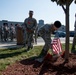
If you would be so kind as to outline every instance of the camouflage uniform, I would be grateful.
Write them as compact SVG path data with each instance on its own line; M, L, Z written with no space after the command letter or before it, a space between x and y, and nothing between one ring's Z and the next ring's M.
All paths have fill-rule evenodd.
M71 51L73 52L75 50L76 40L76 13L75 15L75 26L74 24L75 29L74 32L75 30L74 39L73 37L73 42Z
M3 27L1 25L0 30L0 40L3 41Z
M8 41L9 29L8 25L6 23L3 28L4 36L4 41Z
M12 25L11 24L10 31L10 37L11 41L13 41L15 36L15 27Z
M41 56L45 56L50 48L51 48L51 41L52 43L51 36L52 32L53 34L53 29L51 27L54 25L49 25L47 24L45 25L38 30L39 37L40 35L43 39L45 43L44 47L43 48L41 54L40 52L40 56L43 55Z
M28 48L32 48L33 47L32 43L33 39L33 35L35 30L37 26L37 22L35 18L31 18L30 17L26 18L24 22L25 30L25 45L27 42Z

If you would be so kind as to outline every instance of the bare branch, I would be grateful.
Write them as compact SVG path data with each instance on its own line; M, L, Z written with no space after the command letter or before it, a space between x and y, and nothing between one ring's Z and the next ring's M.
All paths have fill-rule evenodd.
M66 10L62 4L62 7L65 13L66 13Z

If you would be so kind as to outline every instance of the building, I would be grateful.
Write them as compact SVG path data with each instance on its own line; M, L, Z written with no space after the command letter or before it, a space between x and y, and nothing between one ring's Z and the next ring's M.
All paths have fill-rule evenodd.
M1 22L0 20L0 26L5 25L3 24L7 24L10 28L11 22L13 25L17 24L22 25L24 23L22 22L10 21L6 20L2 20ZM38 27L38 29L42 26L44 25L44 20L40 19L42 20L39 20ZM65 31L66 27L63 25L57 30L60 31Z
M7 24L10 28L11 22L13 25L17 24L22 25L23 22L17 22L5 20L1 20L3 21L0 21L0 26L1 26L5 24Z
M40 19L42 20L39 20L38 27L39 28L44 25L44 20Z

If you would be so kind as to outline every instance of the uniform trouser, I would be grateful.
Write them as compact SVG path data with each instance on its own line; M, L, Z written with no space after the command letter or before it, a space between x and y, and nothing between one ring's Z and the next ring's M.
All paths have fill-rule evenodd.
M13 41L14 37L14 32L13 34L11 31L10 36L11 41Z
M27 41L27 46L30 47L34 46L32 45L33 37L33 33L26 32L25 35L25 44Z
M24 31L23 34L23 42L26 47L26 31Z
M4 32L4 41L7 41L8 39L8 35L9 33L8 32Z
M74 36L72 46L71 52L73 50L75 50L76 40L76 30Z
M0 33L0 38L2 42L3 40L3 33Z
M43 57L46 56L47 53L50 48L51 50L51 40L50 35L44 34L46 35L41 36L43 39L45 43L45 45L44 45L42 50L40 54L40 57L42 54Z

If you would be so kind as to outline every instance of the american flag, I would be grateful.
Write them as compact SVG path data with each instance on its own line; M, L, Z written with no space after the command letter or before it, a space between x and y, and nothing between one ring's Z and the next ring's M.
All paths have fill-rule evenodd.
M59 54L59 56L62 51L62 47L61 42L59 38L54 38L52 42L52 47L54 54Z

